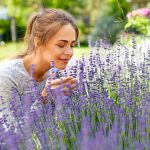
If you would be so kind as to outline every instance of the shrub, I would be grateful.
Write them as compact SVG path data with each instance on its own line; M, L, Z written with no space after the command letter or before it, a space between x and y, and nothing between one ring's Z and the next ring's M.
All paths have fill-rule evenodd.
M125 26L125 31L129 32L130 33L142 34L145 35L150 36L150 9L142 8L144 9L139 9L132 12L128 13L127 18L128 16L128 21L126 25Z

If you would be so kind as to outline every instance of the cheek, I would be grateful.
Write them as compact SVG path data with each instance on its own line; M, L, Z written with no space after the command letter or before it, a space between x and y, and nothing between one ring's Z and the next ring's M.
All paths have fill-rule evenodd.
M60 59L63 55L63 52L59 51L55 52L53 52L53 55L52 55L55 60L56 60Z
M50 48L52 49L45 50L43 54L43 57L48 60L55 60L62 56L64 54L62 52L55 48Z
M63 50L58 48L57 46L56 47L55 45L51 51L52 56L57 57L55 58L62 56L63 54Z

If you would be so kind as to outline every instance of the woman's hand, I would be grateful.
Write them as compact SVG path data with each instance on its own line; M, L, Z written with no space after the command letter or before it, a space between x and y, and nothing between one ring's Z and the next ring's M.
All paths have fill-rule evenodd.
M43 96L43 100L47 95L47 90L45 89L50 88L51 90L55 90L59 89L62 93L63 92L64 95L69 95L70 93L71 92L75 90L76 89L77 81L79 81L75 78L71 76L63 77L62 77L59 79L54 79L55 77L54 78L55 74L53 73L51 73L50 76L46 82L45 88L44 89L41 94ZM44 100L43 103L47 103L47 100Z

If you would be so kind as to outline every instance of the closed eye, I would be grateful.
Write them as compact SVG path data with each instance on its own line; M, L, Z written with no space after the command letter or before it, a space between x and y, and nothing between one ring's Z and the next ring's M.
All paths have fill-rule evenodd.
M65 47L66 44L64 43L58 43L57 46L61 48Z
M58 47L62 48L66 45L57 45ZM69 46L72 48L76 46L74 45Z
M65 46L63 45L58 45L58 47L63 48Z
M57 44L58 47L62 48L66 46L66 43L62 43L64 44ZM72 42L74 43L71 43L70 47L72 48L76 46L76 42Z

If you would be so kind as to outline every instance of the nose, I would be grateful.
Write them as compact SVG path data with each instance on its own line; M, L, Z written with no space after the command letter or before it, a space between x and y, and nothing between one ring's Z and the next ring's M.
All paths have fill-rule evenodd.
M71 47L67 48L65 51L65 55L73 55L73 51Z

